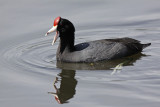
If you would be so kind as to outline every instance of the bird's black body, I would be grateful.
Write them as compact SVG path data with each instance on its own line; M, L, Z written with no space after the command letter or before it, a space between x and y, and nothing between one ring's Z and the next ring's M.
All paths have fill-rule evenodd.
M74 45L74 39L75 39L74 35L75 29L73 25L69 20L61 18L58 24L57 31L59 32L60 42L57 52L57 60L67 62L93 62L97 61L114 59L128 56L140 52L146 47L150 45L151 45L151 43L145 44L141 44L140 41L130 38L126 38L108 39L98 40Z

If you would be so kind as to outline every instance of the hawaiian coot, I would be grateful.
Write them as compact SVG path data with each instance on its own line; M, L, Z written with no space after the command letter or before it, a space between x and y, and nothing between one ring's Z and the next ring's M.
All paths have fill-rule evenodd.
M75 45L74 44L74 38L75 40L74 34L75 30L74 26L69 20L59 17L57 17L54 21L53 27L46 33L46 37L49 33L56 31L56 34L52 43L52 45L54 44L58 37L60 37L60 42L58 47L57 54L56 56L58 61L69 62L93 62L98 61L115 59L124 57L132 55L142 51L145 48L150 45L151 45L151 43L143 44L140 43L140 41L130 38L126 38L108 39L99 40L88 42L82 43Z

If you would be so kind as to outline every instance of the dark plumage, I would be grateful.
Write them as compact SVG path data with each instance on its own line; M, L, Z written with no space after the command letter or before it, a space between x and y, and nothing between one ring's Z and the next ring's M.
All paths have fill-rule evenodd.
M59 31L60 43L57 52L57 59L58 61L71 62L92 62L104 60L108 60L120 58L132 55L142 51L144 48L150 45L151 45L151 43L145 44L141 44L140 41L130 38L126 38L108 39L99 40L88 42L83 43L75 45L74 44L74 35L75 29L73 25L70 21L66 19L60 18L57 29L58 33Z

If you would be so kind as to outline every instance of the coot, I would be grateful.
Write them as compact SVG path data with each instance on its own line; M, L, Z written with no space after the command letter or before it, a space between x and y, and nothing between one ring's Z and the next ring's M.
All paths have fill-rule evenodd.
M69 20L59 17L57 17L54 21L53 27L46 33L46 37L49 33L56 31L56 34L52 43L52 45L54 44L58 37L60 37L60 42L57 51L56 57L58 61L69 62L94 62L98 61L115 59L124 57L132 55L140 52L145 48L150 45L151 45L151 43L143 44L140 43L140 41L130 38L126 37L127 38L108 39L105 39L88 42L82 43L75 45L74 44L75 35L74 37L75 28L74 26Z

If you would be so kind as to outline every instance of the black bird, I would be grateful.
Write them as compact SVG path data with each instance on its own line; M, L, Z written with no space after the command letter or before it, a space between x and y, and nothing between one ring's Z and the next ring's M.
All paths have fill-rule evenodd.
M56 56L58 61L69 62L94 62L98 61L115 59L124 57L132 55L140 52L145 48L150 45L151 45L151 43L143 44L140 43L140 41L130 38L125 38L109 39L105 39L87 42L74 45L74 41L75 37L74 35L75 29L74 25L68 20L60 17L58 17L54 20L54 24L53 27L46 33L46 37L49 33L56 31L56 34L52 43L52 45L54 44L58 37L60 37L60 41Z

